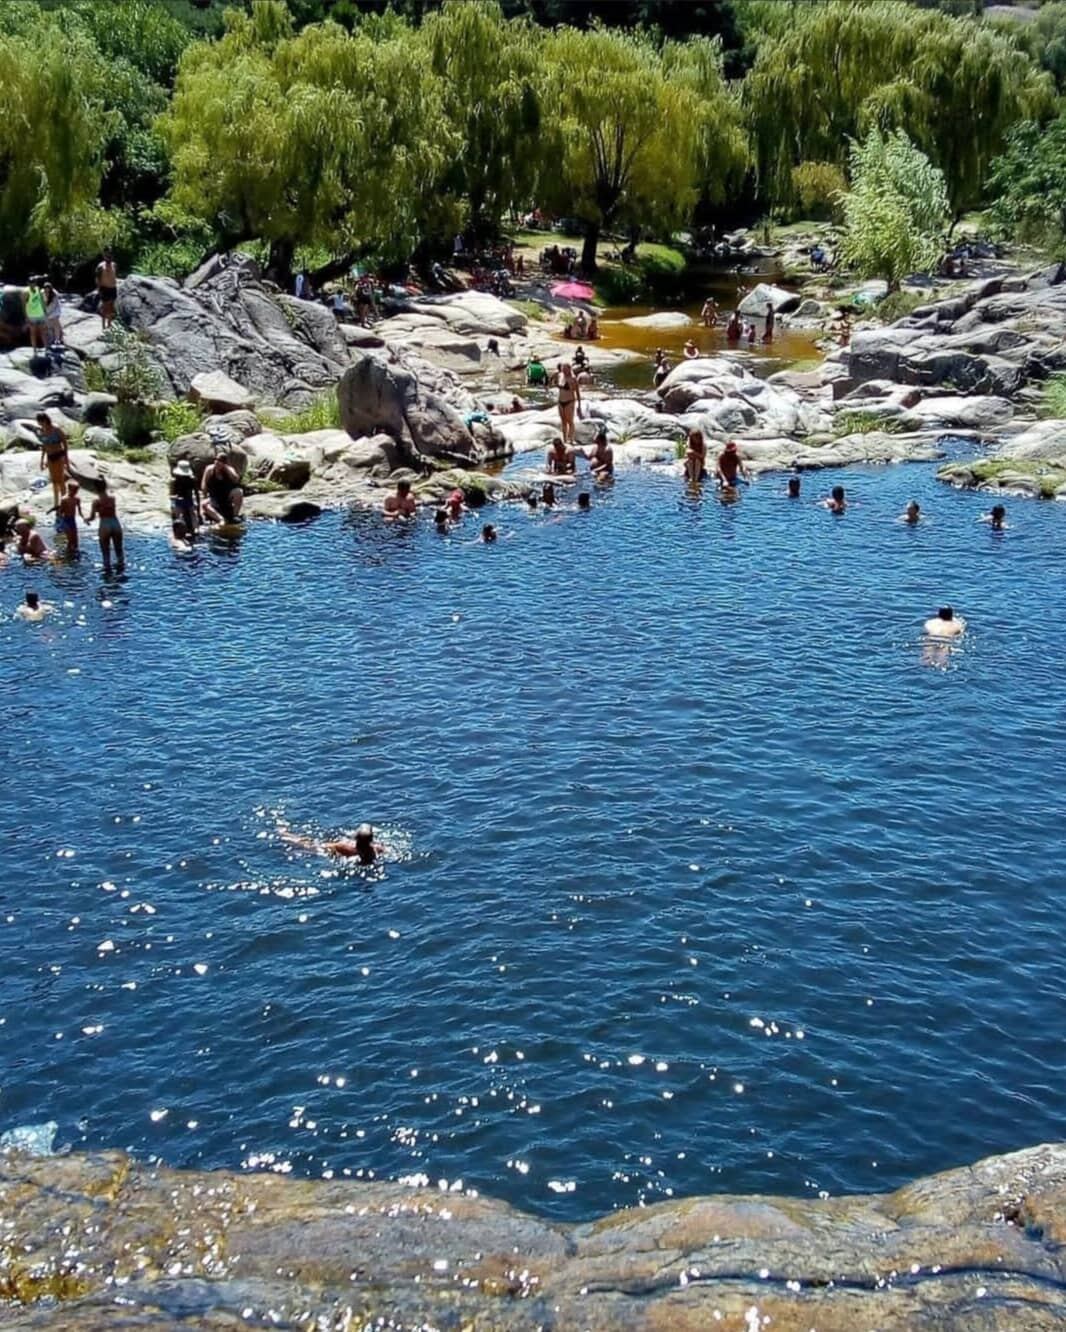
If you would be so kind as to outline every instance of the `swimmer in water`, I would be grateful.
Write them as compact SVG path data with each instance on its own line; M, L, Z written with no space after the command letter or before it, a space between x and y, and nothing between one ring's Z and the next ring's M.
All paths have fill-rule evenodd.
M843 486L838 485L833 487L829 498L822 501L822 505L832 513L837 515L841 515L847 510L847 502Z
M529 510L533 512L537 510L539 503L539 497L535 491L529 491L526 496L526 502Z
M576 474L576 453L575 449L565 444L561 437L556 437L552 441L546 455L546 469L549 474L566 475Z
M921 520L921 512L919 503L913 500L909 502L900 518L900 521L911 526L917 525Z
M939 609L937 616L931 618L924 623L924 631L930 638L945 639L954 639L962 636L966 630L966 621L960 616L956 616L951 606L944 606Z
M750 480L743 461L739 453L737 444L733 441L729 441L718 457L716 468L716 478L720 487L724 489L735 490L738 478L742 478L746 483Z
M411 486L408 480L400 480L397 484L395 493L386 497L383 506L383 511L386 518L412 517L416 514L417 508L415 500L411 493Z
M603 480L614 476L614 455L613 450L608 441L607 432L602 429L597 432L592 450L586 453L589 464L590 471L597 480Z
M555 487L552 482L548 482L543 485L541 495L541 503L546 507L553 507L556 502L556 496Z
M189 537L188 527L184 519L176 518L172 523L169 539L171 547L175 552L185 554L190 553L194 550Z
M797 476L789 478L787 482L787 497L791 499L799 499L801 492L801 479Z
M447 497L445 504L450 520L454 522L459 522L465 510L465 495L461 489L455 488Z
M586 492L582 492L578 497L577 506L580 511L589 511L591 508L591 496Z
M434 514L434 524L436 532L447 535L449 522L449 517L447 509L443 508L438 508Z
M357 829L353 838L341 838L329 841L321 841L281 829L280 834L283 840L297 846L323 854L341 858L355 858L361 865L372 865L384 851L384 847L375 841L372 825L364 823Z
M496 542L498 538L498 534L494 525L490 524L485 524L482 529L481 538L482 543L489 544Z
M982 515L980 521L988 523L993 531L1002 531L1006 529L1007 525L1005 521L1005 507L1001 504L996 504L988 514Z
M16 609L15 616L24 621L34 623L43 621L48 614L56 608L50 603L40 601L39 594L33 591L28 591L25 595L24 603Z

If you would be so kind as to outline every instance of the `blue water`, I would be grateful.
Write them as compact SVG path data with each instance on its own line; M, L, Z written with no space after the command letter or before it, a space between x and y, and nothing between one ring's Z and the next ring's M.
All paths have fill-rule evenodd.
M1066 1134L1063 1027L1066 957L1062 853L1066 506L1017 501L1002 537L975 521L985 504L914 467L808 476L802 505L784 499L781 478L764 478L735 506L686 497L676 477L628 471L590 513L555 520L498 510L499 546L474 545L475 519L456 537L385 526L373 516L327 516L306 529L254 525L240 547L178 561L158 539L131 538L129 580L105 583L94 567L0 571L0 605L8 613L30 584L61 606L48 626L0 621L5 796L0 811L0 1129L55 1119L61 1144L123 1147L177 1165L275 1168L296 1174L443 1179L561 1217L692 1192L768 1190L799 1194L886 1189L928 1171ZM370 818L390 848L380 872L345 869L281 842L277 826L334 835ZM920 622L946 599L971 621L966 646L942 659L922 651ZM859 502L840 520L807 502L840 480ZM913 494L931 516L915 531L892 521Z

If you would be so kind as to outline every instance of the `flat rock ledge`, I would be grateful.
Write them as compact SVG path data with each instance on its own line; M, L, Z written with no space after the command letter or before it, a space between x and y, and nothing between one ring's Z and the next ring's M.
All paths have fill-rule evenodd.
M820 1199L708 1196L622 1211L584 1225L556 1225L479 1196L401 1185L151 1168L119 1152L38 1158L13 1153L0 1159L0 1324L18 1329L143 1330L274 1328L321 1332L379 1328L452 1332L706 1332L916 1332L1023 1332L1066 1327L1066 1144L1037 1146L924 1179L890 1194Z

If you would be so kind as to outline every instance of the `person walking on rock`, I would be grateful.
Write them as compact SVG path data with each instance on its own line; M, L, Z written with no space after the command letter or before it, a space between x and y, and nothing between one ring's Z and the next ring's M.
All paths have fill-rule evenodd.
M115 317L115 304L117 297L117 270L111 250L105 250L102 257L95 270L96 284L99 301L99 312L104 330L110 329Z

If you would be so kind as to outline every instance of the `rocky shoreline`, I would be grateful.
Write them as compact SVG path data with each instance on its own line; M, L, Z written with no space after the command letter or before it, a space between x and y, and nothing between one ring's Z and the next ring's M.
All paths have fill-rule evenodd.
M114 399L85 387L88 365L114 371L121 357L102 336L98 316L74 310L66 316L66 349L51 359L19 347L0 356L0 508L18 508L44 522L50 497L41 483L36 441L27 425L41 409L75 437L70 472L91 492L105 476L118 494L123 521L132 528L162 528L169 519L168 480L173 463L186 458L198 475L219 448L227 452L248 487L247 516L303 521L331 507L380 504L383 488L407 476L422 503L435 503L460 481L478 501L513 498L540 472L541 453L559 426L547 394L513 415L489 412L489 401L510 396L499 387L535 353L551 369L570 353L553 328L494 296L473 292L393 300L372 329L337 321L326 308L281 294L264 284L250 259L213 260L184 282L134 275L123 281L118 306L122 323L141 337L164 398L195 400L206 414L195 431L128 457L109 426ZM658 389L632 393L587 389L578 434L581 445L606 428L620 465L675 465L687 430L701 429L712 445L735 437L753 472L938 459L941 434L963 434L994 449L975 463L947 464L939 475L952 484L1031 495L1066 496L1066 429L1056 422L1033 423L1035 385L1066 367L1066 269L1059 266L1026 276L1008 273L961 289L886 327L861 327L813 371L783 370L763 380L730 353L682 361ZM293 414L336 392L340 425L293 432ZM632 354L592 344L593 368L608 368ZM493 474L506 459L530 454L530 467L505 480Z
M731 1332L916 1332L1047 1332L1066 1323L1066 1144L1039 1146L936 1175L884 1195L810 1199L721 1195L671 1201L577 1225L555 1224L470 1193L406 1185L174 1170L144 1165L119 1152L47 1157L0 1155L0 1325L11 1329L144 1330L279 1328L303 1332L353 1332L357 1329L468 1329L478 1332L626 1332Z

